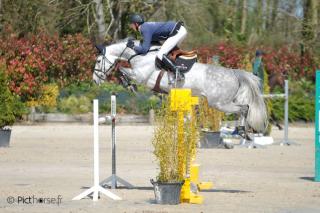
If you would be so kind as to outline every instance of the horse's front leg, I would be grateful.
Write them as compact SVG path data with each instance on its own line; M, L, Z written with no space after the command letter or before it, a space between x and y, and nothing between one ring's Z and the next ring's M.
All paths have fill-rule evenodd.
M134 77L135 75L132 69L130 68L120 67L120 75L119 77L122 85L126 88L130 90L131 92L136 93L137 91L137 86L133 83L131 83L131 81L136 79Z
M136 80L136 75L132 68L121 67L119 68L121 73L123 73L129 78L132 80Z

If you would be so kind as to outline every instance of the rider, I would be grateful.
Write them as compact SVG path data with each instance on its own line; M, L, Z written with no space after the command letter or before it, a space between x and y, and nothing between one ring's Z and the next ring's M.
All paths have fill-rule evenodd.
M138 46L135 46L133 41L129 40L127 44L128 47L133 49L138 54L145 54L149 51L152 42L164 41L160 49L157 54L155 61L156 67L161 68L163 66L170 70L178 76L178 80L184 79L183 74L179 72L184 67L177 67L175 64L167 55L173 48L183 41L187 34L187 30L186 29L181 21L177 22L172 21L164 22L145 22L142 16L138 14L134 14L130 16L130 26L134 31L138 31L142 34L143 38L143 43Z

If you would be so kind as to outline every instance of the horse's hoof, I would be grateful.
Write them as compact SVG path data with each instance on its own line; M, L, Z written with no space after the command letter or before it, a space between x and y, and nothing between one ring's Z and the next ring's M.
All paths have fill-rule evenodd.
M242 137L243 138L247 137L246 136L245 131L245 127L243 126L239 126L237 127L236 127L235 131L231 134L234 135L238 135Z

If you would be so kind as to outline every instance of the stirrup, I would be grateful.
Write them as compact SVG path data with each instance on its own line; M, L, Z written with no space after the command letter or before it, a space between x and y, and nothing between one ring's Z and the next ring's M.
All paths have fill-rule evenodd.
M174 75L176 80L178 81L182 81L185 80L185 77L183 73L182 73L178 70L174 71L177 73L173 73L176 75Z
M163 56L162 61L161 61L163 64L165 68L166 69L174 73L175 73L175 72L178 68L175 64L168 56L164 55Z

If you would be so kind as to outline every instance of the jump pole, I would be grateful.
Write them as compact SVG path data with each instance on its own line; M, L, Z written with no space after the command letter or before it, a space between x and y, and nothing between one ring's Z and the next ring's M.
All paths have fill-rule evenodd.
M316 73L316 88L315 107L315 176L314 181L319 182L320 182L320 119L319 121L320 117L320 70L317 70Z
M94 136L94 186L75 197L71 200L79 200L91 194L93 194L93 201L97 201L99 196L99 192L106 195L108 197L109 197L114 200L121 200L123 199L100 186L99 181L99 120L98 113L99 115L98 109L99 111L98 101L96 98L94 101L94 110L93 117L94 123L93 127L94 131L93 130Z
M116 133L115 129L116 115L116 97L115 95L111 95L111 118L110 118L112 122L112 175L109 177L100 182L100 185L104 186L109 184L110 182L110 187L113 189L117 188L117 182L121 183L124 186L128 188L133 188L134 186L125 180L120 177L116 175ZM100 119L100 121L104 121L108 120L109 116L105 116L107 117L103 120Z

